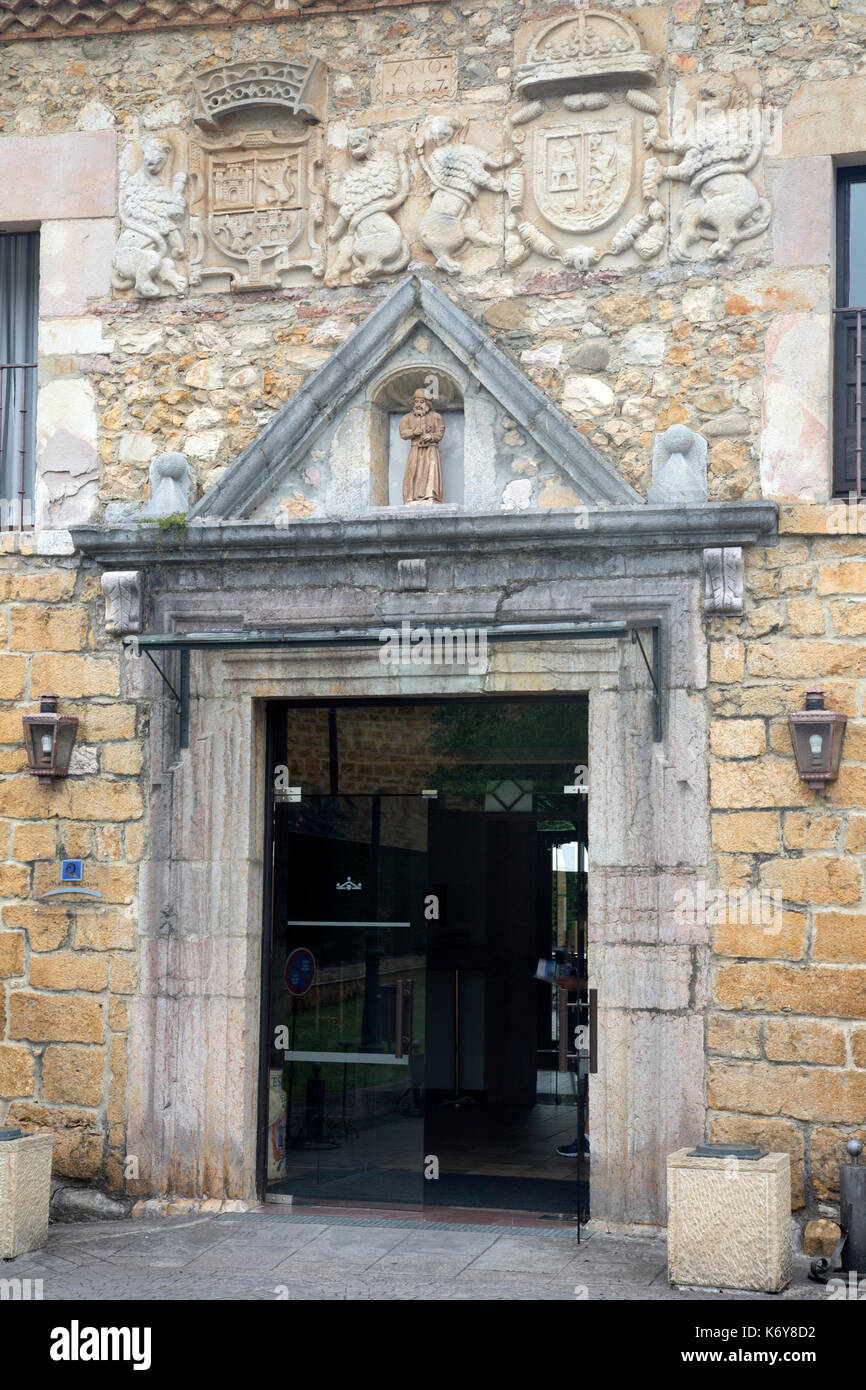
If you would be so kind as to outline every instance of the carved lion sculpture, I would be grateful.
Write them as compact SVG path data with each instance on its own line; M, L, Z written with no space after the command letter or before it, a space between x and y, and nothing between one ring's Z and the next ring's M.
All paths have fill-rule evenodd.
M349 132L348 151L354 163L338 185L334 202L338 208L338 218L328 233L330 241L340 241L337 253L326 278L326 284L335 285L342 274L350 270L352 283L357 283L402 271L410 260L410 248L391 214L404 203L409 191L409 172L404 152L376 151L373 137L367 129L357 129Z
M704 240L712 240L705 254L713 261L730 255L737 244L765 232L771 220L770 201L760 196L748 176L760 157L762 143L759 92L753 92L751 105L745 105L738 91L733 94L717 83L708 82L700 94L704 102L703 128L699 126L694 135L684 140L652 139L653 148L683 155L679 163L666 169L664 178L688 183L690 192L699 195L687 201L680 214L678 232L672 243L672 256L680 261L692 259L692 248Z
M428 157L422 157L422 166L434 188L431 204L419 223L418 234L423 245L434 254L437 267L449 274L457 274L462 268L454 256L466 242L484 247L496 245L497 239L483 229L470 212L482 188L498 193L503 190L503 182L487 171L504 166L476 145L458 142L459 123L451 117L437 117L430 123L430 138L433 147ZM419 148L423 149L424 140L419 140Z
M175 258L183 256L184 248L180 227L186 211L185 197L186 173L176 173L169 187L164 184L162 176L172 150L167 142L150 137L142 143L142 166L134 173L120 176L120 218L122 230L115 247L112 269L112 284L119 289L133 288L142 297L155 297L161 293L160 281L182 294L187 289L187 281Z

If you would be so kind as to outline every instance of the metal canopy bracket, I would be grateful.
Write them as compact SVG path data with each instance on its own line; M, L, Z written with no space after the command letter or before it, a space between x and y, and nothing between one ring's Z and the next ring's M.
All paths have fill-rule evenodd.
M189 747L190 652L250 648L299 648L382 647L383 625L373 628L326 630L282 630L252 629L240 632L210 631L137 635L127 640L148 657L174 698L179 720L179 747ZM590 640L594 638L630 636L638 645L652 682L653 721L653 743L662 741L661 647L661 618L639 618L610 622L581 623L557 622L499 624L485 627L487 641ZM179 690L175 689L151 654L162 650L180 652ZM650 661L638 634L640 629L649 629L653 637Z
M164 685L175 698L175 708L179 718L179 747L184 748L188 747L189 739L189 657L190 647L177 644L150 642L147 637L138 635L124 640L124 644L135 648L137 654L142 649L160 676ZM175 689L164 671L155 660L148 649L149 644L162 649L178 649L180 653L180 692Z
M631 639L633 643L637 643L651 679L653 688L653 707L654 725L653 742L660 742L662 738L662 719L660 677L660 623L656 621L645 624L650 628L652 635L652 663L648 660L636 626L631 628Z

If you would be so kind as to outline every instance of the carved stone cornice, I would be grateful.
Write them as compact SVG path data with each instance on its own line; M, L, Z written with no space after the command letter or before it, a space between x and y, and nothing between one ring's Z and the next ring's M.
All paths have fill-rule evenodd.
M464 555L468 549L530 553L540 548L573 553L577 564L580 556L597 550L628 552L690 550L776 543L778 506L770 501L740 501L689 506L623 506L584 510L577 526L575 510L552 510L542 513L434 513L379 516L342 520L301 520L281 527L256 521L222 521L192 520L188 526L161 530L158 525L82 526L72 529L73 544L86 556L103 565L195 567L203 562L221 561L228 565L254 561L388 555L393 560L423 555Z

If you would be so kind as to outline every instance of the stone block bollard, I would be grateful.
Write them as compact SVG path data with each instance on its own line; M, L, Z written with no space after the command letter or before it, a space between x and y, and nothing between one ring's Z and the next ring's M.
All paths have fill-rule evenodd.
M792 1252L789 1154L761 1152L748 1147L701 1145L695 1150L682 1149L667 1157L668 1241L668 1268L670 1284L779 1292L791 1280Z
M0 1130L0 1258L9 1259L39 1248L45 1244L48 1226L52 1160L54 1137L50 1134L28 1135L19 1130Z

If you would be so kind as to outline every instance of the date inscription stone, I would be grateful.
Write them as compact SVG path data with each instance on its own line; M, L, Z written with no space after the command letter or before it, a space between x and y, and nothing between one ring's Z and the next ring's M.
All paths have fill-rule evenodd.
M420 98L439 100L455 97L457 89L457 71L455 54L410 59L398 58L383 58L379 66L379 99L382 103L401 102Z

